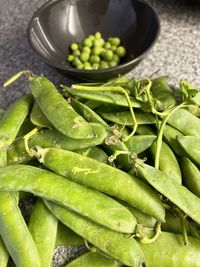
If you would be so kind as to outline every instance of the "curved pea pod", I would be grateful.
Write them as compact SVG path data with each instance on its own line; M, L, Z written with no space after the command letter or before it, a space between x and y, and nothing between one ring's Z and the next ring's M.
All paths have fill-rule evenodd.
M72 98L71 100L71 104L72 106L86 121L95 123L99 123L103 126L109 131L110 131L110 126L95 112L89 107L86 105L80 102L79 101Z
M6 247L16 266L21 267L27 266L32 267L41 267L39 255L31 235L21 213L14 195L9 192L3 192L3 199L0 193L0 211L1 209L0 218L0 233Z
M187 135L200 136L200 119L195 116L187 110L183 108L179 108L181 109L177 109L169 118L167 122L170 125L179 130L182 134Z
M144 151L150 147L155 140L156 139L156 135L134 135L127 141L125 143L127 147L130 152L136 152L134 153L138 154Z
M130 111L126 111L108 112L104 112L106 111L98 113L102 116L102 117L108 121L118 124L122 125L133 126L133 120L131 116ZM156 118L152 113L140 111L134 111L136 118L138 124L155 124L156 122Z
M113 199L99 192L73 182L63 177L46 170L31 166L25 165L12 165L0 168L0 190L5 191L23 191L32 193L35 195L54 201L79 213L98 223L116 231L128 233L133 233L136 225L136 221L134 217L127 208L126 208Z
M159 77L152 80L152 85L151 89L153 96L157 98L163 105L164 109L175 106L176 104L176 100L173 92L168 84L169 78L170 77L164 76L160 77Z
M29 111L30 107L32 103L32 99L31 95L27 95L16 100L9 108L5 113L0 122L0 147L6 146L11 144L13 142L16 137L19 130Z
M138 125L137 130L136 129L137 134L142 135L154 135L155 137L156 133L150 126L151 125Z
M200 172L199 170L188 158L184 157L185 158L181 158L180 163L181 168L183 177L183 182L186 187L193 193L197 196L200 197Z
M99 162L95 160L73 152L54 148L48 148L44 149L37 147L36 150L35 155L39 160L42 163L48 168L52 170L56 173L64 176L74 181L96 189L97 190L120 199L148 214L156 218L160 221L164 221L165 211L161 201L158 196L149 186L139 179L109 165Z
M94 137L94 132L91 126L80 116L64 98L58 91L52 82L51 82L43 76L29 77L29 81L31 91L36 101L44 114L49 121L58 131L67 136L76 139L85 138L89 138Z
M150 244L141 244L142 249L144 253L146 261L146 265L149 267L189 267L187 266L194 267L200 267L200 240L192 237L188 237L190 243L186 246L183 245L182 236L177 234L165 232L161 232L159 236L156 241Z
M9 254L7 250L1 237L0 235L0 266L3 267L7 267L8 262L9 258Z
M145 262L144 258L143 253L138 243L135 239L126 237L124 234L113 231L92 222L72 211L64 208L51 202L44 202L50 210L60 221L71 229L79 235L108 255L117 260L128 266L139 267L145 267Z
M96 146L92 147L91 147L79 150L75 150L74 152L96 160L103 163L107 164L108 162L108 155L100 148Z
M191 159L198 164L200 164L200 153L199 149L200 145L200 137L196 136L177 136L178 143L179 143L184 150L187 156Z
M30 115L30 119L33 125L34 124L36 126L41 127L50 128L54 127L52 125L45 116L42 111L37 102L35 102L31 111Z
M95 138L85 139L75 139L67 137L63 135L54 129L45 129L41 131L30 137L28 143L30 148L37 145L44 147L56 147L69 150L73 150L82 149L102 144L108 135L108 133L103 126L99 124L91 123L91 126L94 130L96 134ZM7 155L8 164L19 163L23 163L28 161L32 158L27 154L25 147L23 138L19 138L8 148Z
M165 141L167 142L176 154L180 156L184 156L185 154L185 152L181 146L178 142L177 140L177 136L183 136L183 134L179 131L173 127L168 125L165 125L163 133Z
M74 88L72 88L62 85L62 87L63 91L68 93L74 96L78 96L89 100L93 100L105 103L107 103L121 106L128 107L128 105L126 97L123 95L118 93L108 92L103 91L103 90L101 87L102 91L100 92L87 90L83 90ZM130 99L132 107L139 108L141 108L142 107L141 102L132 97L130 97Z
M84 239L74 232L69 228L65 225L58 221L57 234L56 238L56 242L55 247L62 246L78 246L85 245Z
M181 172L178 161L177 160L173 152L169 146L163 140L162 144L159 161L159 169L168 175L168 177L177 182L180 184L182 183L182 177ZM153 157L155 160L156 148L156 142L154 142L151 147L150 150Z
M28 227L38 251L40 258L41 263L41 267L50 267L51 265L56 240L57 232L57 227L58 221L56 217L52 214L40 198L39 198L34 206L29 220Z
M170 177L163 172L151 166L144 163L140 163L139 159L135 166L139 176L143 178L160 193L167 198L184 212L196 222L200 225L200 198L199 198L188 190L188 189L170 178Z
M90 267L116 267L123 266L113 259L104 255L100 254L96 252L87 252L66 265L64 266L67 267L81 267L85 266Z

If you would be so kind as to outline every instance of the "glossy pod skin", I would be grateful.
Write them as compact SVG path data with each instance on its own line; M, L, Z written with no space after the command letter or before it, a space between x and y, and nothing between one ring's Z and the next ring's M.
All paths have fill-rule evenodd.
M167 122L167 123L175 128L185 135L189 135L200 136L200 119L195 116L187 110L182 108L176 110L169 118Z
M29 230L33 238L35 244L37 248L40 258L41 263L41 267L50 267L52 262L53 255L56 241L57 231L57 227L58 221L56 217L48 210L42 199L38 199L32 210L28 225Z
M167 198L184 212L190 217L197 223L200 224L200 210L199 208L200 204L200 200L197 196L192 193L185 187L173 180L163 172L147 164L138 162L137 164L136 162L136 168L138 172L138 175L146 180L152 186L159 192Z
M48 168L52 170L56 173L65 176L74 181L96 189L107 194L123 200L131 205L156 218L160 221L164 221L165 211L163 206L157 194L147 185L137 178L129 175L127 173L108 165L70 151L53 148L44 148L44 149L37 147L37 150L34 155ZM79 163L77 167L77 162Z
M101 254L94 252L88 252L80 256L76 259L64 266L67 267L88 267L116 267L123 266L114 260Z
M39 76L37 77L30 77L29 82L31 91L36 101L44 114L49 121L58 131L67 136L76 139L92 138L95 134L92 128L79 114L75 112L71 105L67 102L50 81L43 76Z
M127 266L138 267L146 267L143 253L139 245L135 239L126 237L124 234L116 232L100 226L70 210L62 207L51 202L44 202L50 210L60 221L71 229L79 235L81 236L93 245L98 248L109 256L121 262Z
M149 267L200 267L200 240L195 238L188 237L190 243L186 246L183 245L182 235L175 234L166 232L161 232L161 233L156 241L150 244L141 244L141 247L144 253L146 261L146 266Z
M180 164L183 175L183 184L193 193L200 198L200 172L199 170L194 163L192 163L190 159L186 157L182 158L181 157Z
M100 124L92 123L91 126L95 130L96 134L95 138L85 139L75 139L67 137L63 135L54 129L46 129L42 130L30 137L28 143L30 148L37 145L44 147L56 147L68 150L73 150L82 149L102 144L108 135L107 131ZM7 155L8 164L18 163L22 163L26 162L32 158L27 154L24 143L24 140L21 138L15 140L15 142L8 148Z
M119 232L129 233L133 233L136 225L136 220L129 210L111 198L99 192L73 182L63 177L46 170L31 166L25 165L12 165L0 168L0 190L7 191L22 191L29 192L46 199L52 200L81 214L100 224Z

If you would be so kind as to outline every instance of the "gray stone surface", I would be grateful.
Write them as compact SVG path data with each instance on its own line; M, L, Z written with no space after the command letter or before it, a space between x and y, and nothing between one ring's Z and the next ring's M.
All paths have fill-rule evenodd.
M148 0L158 13L161 21L161 32L157 42L146 59L142 61L139 65L127 75L138 77L149 76L156 71L156 75L170 75L172 84L177 85L180 79L186 79L194 83L200 87L200 6L192 4L190 0L186 1L176 0ZM32 15L46 0L0 0L0 106L7 107L14 99L28 91L26 82L23 77L7 89L3 89L2 84L11 76L20 70L31 69L34 73L38 74L42 73L57 84L73 81L69 78L62 76L54 69L44 63L30 48L26 36L26 31L28 23ZM71 248L66 249L62 248L55 253L53 267L61 267L64 263L71 252Z

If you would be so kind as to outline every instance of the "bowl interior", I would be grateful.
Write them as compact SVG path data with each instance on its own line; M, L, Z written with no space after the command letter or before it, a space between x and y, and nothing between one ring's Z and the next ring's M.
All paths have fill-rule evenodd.
M101 32L105 39L111 36L119 36L127 50L127 55L122 63L125 63L143 54L153 43L158 33L159 24L158 19L155 13L149 5L142 1L136 0L103 0L99 1L89 0L55 0L48 2L35 13L29 25L28 31L29 41L38 54L43 57L45 61L55 66L63 68L70 68L70 65L66 66L64 63L69 49L69 45L73 42L81 42L87 35L95 33L97 31Z

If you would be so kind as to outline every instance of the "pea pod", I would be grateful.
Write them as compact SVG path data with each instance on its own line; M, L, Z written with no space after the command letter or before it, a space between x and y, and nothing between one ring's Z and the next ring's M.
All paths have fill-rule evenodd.
M177 160L173 152L169 146L163 140L162 144L159 161L159 169L168 175L168 177L169 177L180 184L182 183L182 177L181 172L178 161ZM153 157L155 160L156 148L156 143L154 142L151 147L150 150Z
M116 261L101 254L94 252L87 252L66 265L64 266L67 267L78 267L82 266L93 267L116 267L123 266L120 264Z
M35 156L48 168L59 174L69 178L76 182L89 186L107 194L118 198L134 206L144 212L156 218L161 221L164 221L165 211L163 206L157 194L153 192L150 187L138 179L120 170L108 165L70 151L53 148L47 148L43 149L38 147L36 149ZM77 167L77 162L79 163Z
M198 164L200 164L200 153L199 149L200 141L200 137L198 136L177 136L178 143L179 143L184 150L186 155L188 155L188 157Z
M128 266L139 267L145 267L145 262L143 254L139 245L135 239L126 237L124 234L113 231L99 225L92 222L72 211L68 209L62 207L51 202L44 202L50 210L60 221L71 229L79 235L108 255L117 260Z
M149 267L189 267L187 266L194 267L200 267L200 240L192 237L188 237L189 241L188 246L184 246L182 242L182 235L172 233L162 232L156 241L150 244L141 244L142 249L144 253L146 261L146 265Z
M180 164L183 175L183 182L186 187L193 193L197 196L200 197L200 172L196 165L191 162L188 158L185 157L181 159Z
M28 143L30 147L37 145L44 147L56 147L65 149L70 150L74 150L86 148L93 146L102 144L108 135L107 131L101 125L93 123L94 124L90 124L95 131L97 135L93 138L87 139L75 139L67 137L59 133L57 130L53 129L47 129L40 131L34 135L30 137ZM17 138L14 143L8 148L7 155L8 164L17 163L23 163L28 161L32 158L28 155L25 148L24 141L22 138Z
M142 177L152 186L159 192L173 203L189 216L196 222L200 225L200 211L199 207L200 203L200 199L192 193L186 188L170 178L170 177L163 172L151 166L144 163L140 163L140 161L139 160L137 164L136 162L136 168L138 172L138 174Z
M19 130L29 111L32 102L32 98L29 94L16 100L9 108L6 112L1 120L0 125L0 147L7 146L11 144L14 140L16 137Z
M155 141L156 137L155 135L134 135L127 141L125 143L129 151L138 154L144 151L150 147L154 141Z
M94 132L92 128L79 114L75 112L71 105L66 101L53 84L47 79L43 76L39 76L37 77L32 77L28 80L30 80L30 85L31 91L36 101L44 114L49 121L58 131L67 136L76 139L85 138L89 138L94 137Z
M38 251L40 258L41 263L41 267L50 267L51 265L54 249L56 240L57 232L57 224L58 222L55 216L51 214L41 199L38 199L38 200L34 206L29 221L28 227Z
M9 258L9 254L7 249L6 248L4 243L0 235L0 266L4 267L8 267L7 266Z
M106 164L108 163L108 157L106 153L101 149L98 147L91 147L89 148L78 150L73 151L79 154L83 155L87 157L92 158Z
M129 210L111 198L101 193L73 182L63 177L46 170L31 166L25 165L12 165L0 168L0 190L5 191L23 191L32 193L35 195L54 201L79 213L102 225L117 231L128 233L133 233L136 225L136 221L133 215L129 211Z
M181 109L177 109L169 118L167 122L167 123L175 128L185 135L189 135L200 136L200 119L195 116L187 110L183 108L179 108Z
M37 102L35 102L31 111L30 118L31 122L36 126L41 127L50 128L54 127L51 124L42 112Z

